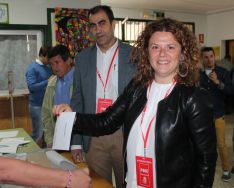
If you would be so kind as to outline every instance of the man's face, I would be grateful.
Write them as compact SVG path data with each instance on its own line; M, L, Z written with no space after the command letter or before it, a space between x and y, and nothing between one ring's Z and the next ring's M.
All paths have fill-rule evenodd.
M52 69L54 73L55 74L59 77L62 78L68 73L71 67L70 64L71 59L69 57L66 62L62 59L60 55L56 55L58 56L55 56L49 59L49 61L51 65Z
M89 18L90 26L90 30L95 38L98 45L101 47L109 46L109 44L113 41L114 37L115 39L114 34L115 25L114 20L111 24L110 22L107 15L104 11L100 11L95 14L91 15Z
M213 52L214 51L207 51L202 53L202 58L204 66L204 68L209 69L213 69L215 65L215 56Z

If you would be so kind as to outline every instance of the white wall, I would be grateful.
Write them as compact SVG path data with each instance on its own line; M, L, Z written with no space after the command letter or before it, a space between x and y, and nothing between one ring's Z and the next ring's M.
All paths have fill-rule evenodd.
M9 9L9 24L30 24L47 25L47 8L63 7L66 8L90 8L96 5L101 4L101 0L1 0L1 3L8 3ZM189 22L195 22L195 29L196 35L201 33L206 35L207 31L206 22L206 16L204 15L193 14L189 14L173 12L165 12L165 16L177 19L182 21ZM126 17L138 19L144 19L143 15L146 11L152 14L153 12L152 10L130 9L116 8L112 7L115 17L120 18L124 18Z
M193 14L174 12L169 12L165 11L165 17L168 17L180 20L180 21L189 22L194 22L195 24L195 33L198 38L199 33L200 34L204 34L204 44L201 44L201 46L219 46L220 48L220 57L223 58L225 54L225 40L229 40L233 39L234 41L234 24L233 20L234 16L234 10L229 10L231 11L227 11L219 13L215 13L206 15L202 14ZM112 7L113 10L116 18L124 18L126 17L138 19L144 19L143 15L146 10L137 9L132 9L114 8ZM153 14L153 11L148 10L149 14Z
M9 20L10 24L30 24L47 25L47 8L63 7L66 8L90 8L96 5L101 4L101 0L1 0L1 3L8 3L9 9ZM165 12L165 16L180 20L186 22L195 22L195 33L198 37L198 34L204 34L205 41L204 45L217 46L221 46L221 51L223 51L223 40L234 39L234 22L232 21L234 17L234 10L229 12L218 13L207 15L195 14L191 14L175 12ZM124 18L126 17L138 19L144 19L143 15L146 11L153 15L153 10L131 9L118 8L112 7L115 17L120 18Z
M96 5L100 4L100 0L1 0L1 3L8 3L9 13L9 23L12 24L29 24L46 25L47 23L47 8L63 7L64 8L90 8Z
M222 41L227 40L234 39L234 24L233 20L234 16L234 10L230 11L227 11L225 12L208 15L207 16L207 23L208 27L207 31L209 34L207 37L207 45L212 46L220 46L221 48L221 52L220 56L221 58L224 57L225 53L225 43Z
M185 22L194 22L195 24L195 35L198 36L200 34L204 34L204 43L206 43L207 27L207 22L206 15L198 14L189 14L185 13L171 12L165 12L165 16L168 17L172 18Z
M209 45L219 45L221 40L225 40L234 39L234 24L233 20L234 16L234 10L228 12L218 13L210 15L207 16L208 30L209 35L208 36L208 41L207 41Z
M195 24L195 33L198 37L198 34L204 34L206 37L207 33L207 24L206 15L196 14L190 14L174 12L169 12L165 11L165 17L169 17L175 19L185 22L194 22ZM127 17L135 19L144 19L144 13L149 13L149 15L154 15L152 10L146 10L136 9L132 9L116 8L112 7L114 14L116 18L123 18ZM156 19L153 16L152 17L152 19ZM205 39L207 38L205 37L204 37ZM205 41L206 43L206 40Z

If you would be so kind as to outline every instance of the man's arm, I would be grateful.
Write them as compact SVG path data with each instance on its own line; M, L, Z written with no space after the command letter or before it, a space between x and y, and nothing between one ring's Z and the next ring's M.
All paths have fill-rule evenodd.
M26 80L28 87L31 92L34 92L42 90L47 85L48 81L49 80L44 80L40 82L38 82L36 75L35 69L34 67L30 67L27 72L25 76L26 76Z
M79 60L78 56L76 56L75 60L76 64L75 65L75 69L73 79L73 90L72 95L71 102L70 102L72 110L76 112L82 112L83 110L83 99L81 89L80 75ZM71 152L74 162L81 162L84 160L82 152L82 144L83 136L79 134L73 134L71 140Z
M234 94L234 86L232 82L230 73L226 70L221 68L219 73L213 72L209 75L210 80L212 80L214 84L216 84L219 89L224 93L228 95L230 95Z
M24 161L0 157L0 182L12 184L23 185L37 187L42 187L46 186L51 187L68 187L91 188L91 180L89 174L87 170L76 170L71 172L71 174L67 171L52 169L38 166L34 164L28 163Z
M186 116L188 120L188 124L189 135L193 143L194 147L195 165L194 163L193 187L196 188L201 188L201 187L205 188L212 187L213 182L215 173L215 169L217 157L215 128L213 118L213 113L212 104L209 99L208 94L205 90L197 89L188 104L186 111Z
M47 86L43 101L41 113L42 117L42 120L44 128L44 135L47 146L47 147L51 148L52 147L54 132L55 127L55 123L53 117L54 117L52 112L53 104L52 106L53 102L52 88Z

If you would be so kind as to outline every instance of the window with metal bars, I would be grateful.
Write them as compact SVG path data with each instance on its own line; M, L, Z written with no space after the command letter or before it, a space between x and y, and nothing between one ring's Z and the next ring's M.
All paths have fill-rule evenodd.
M123 24L123 20L125 19L115 19L116 23L115 32L115 36L124 42L131 44L133 44L137 39L137 38L142 31L143 31L145 27L151 20L143 20L129 19L125 22Z
M137 39L137 38L139 35L144 29L146 25L152 21L153 20L147 20L129 19L123 23L123 20L125 19L121 19L117 18L116 20L115 18L116 23L115 30L115 36L122 41L128 43L132 45ZM191 22L184 22L184 23L189 29L195 33L195 24Z

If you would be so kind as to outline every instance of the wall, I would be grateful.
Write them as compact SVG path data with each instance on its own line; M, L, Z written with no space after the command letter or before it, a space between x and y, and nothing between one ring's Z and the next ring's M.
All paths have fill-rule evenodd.
M9 18L10 24L30 24L47 25L47 8L63 7L70 8L89 8L99 4L101 4L101 0L71 0L67 1L63 0L1 0L1 3L8 3L9 9ZM187 22L195 22L195 29L196 35L203 33L206 37L207 30L206 23L207 23L205 15L194 14L190 14L174 12L165 12L165 16L181 20ZM145 12L145 10L138 9L132 9L116 8L112 7L116 18L124 18L126 17L138 19L142 19ZM152 10L147 10L147 12L152 13Z
M89 8L96 5L101 4L101 0L45 0L1 0L1 3L8 3L9 9L9 18L10 24L34 24L43 25L47 24L47 8L63 7L72 8ZM210 15L190 14L174 12L165 12L165 16L181 20L187 22L194 22L195 26L196 34L203 33L205 34L205 42L208 45L215 45L220 44L221 40L234 39L234 23L229 19L234 17L234 10L226 12L211 14ZM138 19L143 19L143 14L145 10L138 9L130 9L118 8L112 7L115 15L115 17L123 18L128 17ZM209 35L206 34L209 33Z
M198 14L190 14L174 12L167 12L166 11L165 16L168 17L172 18L177 19L184 22L194 22L195 24L195 33L197 37L200 34L204 34L204 43L206 43L207 29L207 22L206 15Z
M89 8L99 4L101 4L101 0L38 0L1 0L1 3L8 3L9 9L9 18L10 24L30 24L47 25L47 8L63 7L72 8ZM234 39L234 23L230 21L234 16L234 10L226 12L205 15L195 14L191 14L175 12L165 12L165 16L177 19L182 21L195 23L195 35L204 34L205 41L204 45L221 46L221 53L223 53L224 42L222 43L223 40ZM128 9L118 8L112 7L115 15L115 17L121 18L130 17L128 18L143 19L144 14L145 10L138 9ZM150 10L147 11L150 12Z
M169 12L165 11L165 17L168 17L180 20L186 22L194 22L195 24L195 33L198 38L199 33L200 34L204 34L204 44L201 44L201 46L219 46L220 48L220 57L223 58L225 54L225 40L229 40L234 39L234 23L231 18L234 18L234 10L230 10L228 11L222 12L205 15L201 14L193 14L174 12ZM128 17L131 18L140 19L144 19L143 14L144 16L145 10L138 9L138 10L134 9L114 8L113 9L115 16L115 17L122 18ZM148 10L149 14L153 14L153 11Z
M192 14L173 12L169 12L165 11L165 17L169 17L172 18L177 19L184 22L194 22L195 24L195 33L198 37L198 34L203 34L206 36L207 34L207 24L206 15L196 14ZM123 18L127 17L135 19L144 19L144 14L147 13L150 15L153 15L153 11L151 10L145 11L147 10L136 9L132 9L116 8L112 7L115 17L119 18ZM151 17L154 19L155 19L153 16ZM205 43L206 41L206 37L205 38Z
M233 20L234 16L234 10L230 11L229 11L218 13L207 15L207 23L208 27L207 31L209 34L207 37L207 45L212 46L220 46L221 48L221 57L224 57L225 53L225 45L224 40L227 40L234 39L234 24Z
M234 16L234 10L232 11L225 12L213 14L207 16L208 28L209 37L208 35L208 41L207 41L209 45L215 45L220 44L221 39L222 40L226 40L233 39L234 37L234 24L233 20Z
M27 40L25 39L26 34L21 36L17 36L17 32L15 37L9 37L4 35L0 35L0 46L2 46L0 49L0 91L6 90L8 85L7 80L7 71L13 71L14 75L14 81L15 89L25 89L27 88L24 75L29 64L35 59L37 55L36 51L40 49L37 47L42 45L37 43L38 38ZM9 11L9 24L18 24L41 25L47 25L47 8L61 7L65 7L72 8L72 7L79 8L89 8L101 3L100 0L71 0L67 1L63 0L1 0L1 3L7 3ZM30 46L30 51L27 47ZM30 40L30 45L28 44Z
M47 23L47 8L63 7L66 8L89 8L94 6L100 4L100 0L1 0L1 3L8 3L9 11L9 23L12 24L31 24L46 25Z

